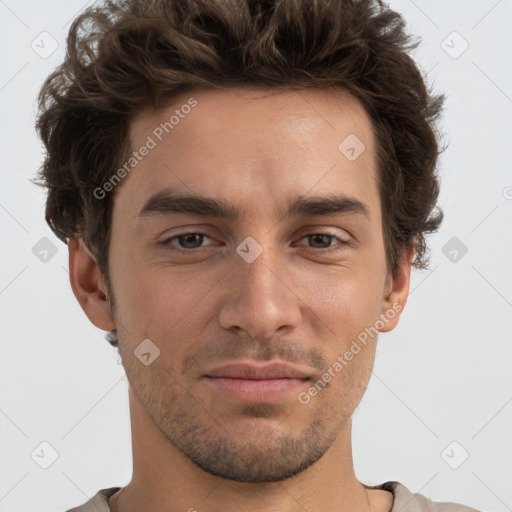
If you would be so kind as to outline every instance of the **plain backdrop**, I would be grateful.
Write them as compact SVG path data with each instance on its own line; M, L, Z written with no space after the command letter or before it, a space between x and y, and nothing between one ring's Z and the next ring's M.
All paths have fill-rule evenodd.
M510 321L512 317L512 186L511 155L512 141L511 0L451 1L394 0L390 6L405 16L410 31L424 40L414 56L436 91L448 95L442 128L448 147L439 164L442 181L440 204L446 214L442 230L430 237L431 269L414 273L409 302L397 330L380 337L373 377L353 420L354 458L357 477L369 486L393 479L437 501L454 501L492 512L512 510L512 341ZM1 234L0 311L1 316L0 399L0 512L62 511L85 502L100 489L128 484L132 470L127 383L116 352L104 339L103 333L90 324L72 294L68 279L67 248L52 233L44 221L44 191L30 183L42 161L43 153L34 129L36 95L45 77L62 61L69 22L91 2L69 1L0 0L0 30L2 61L0 70L1 148L0 226Z

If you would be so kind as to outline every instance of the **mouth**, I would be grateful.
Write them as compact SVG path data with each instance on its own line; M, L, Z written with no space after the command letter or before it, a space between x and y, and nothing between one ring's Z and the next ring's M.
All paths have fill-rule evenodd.
M300 389L309 379L275 378L277 379L246 379L222 377L205 377L206 381L217 391L236 399L251 402L263 402L267 403L281 400L292 394L297 393Z
M228 364L211 370L203 377L205 382L215 391L236 400L255 403L267 403L279 401L297 394L302 387L311 380L309 375L303 370L281 363L271 363L263 366L252 363Z

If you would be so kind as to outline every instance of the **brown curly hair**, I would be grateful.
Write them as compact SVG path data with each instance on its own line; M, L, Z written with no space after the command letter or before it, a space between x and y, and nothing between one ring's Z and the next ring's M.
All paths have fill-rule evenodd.
M95 257L99 268L108 280L108 257L113 201L113 193L100 201L93 192L108 180L129 154L129 123L136 115L149 106L159 108L175 95L195 86L220 88L239 85L297 89L337 87L349 92L360 101L372 119L376 139L384 241L389 272L394 273L405 250L412 247L415 253L414 266L425 269L428 264L425 234L437 230L444 216L436 205L439 189L436 167L439 153L437 122L443 109L444 95L433 95L409 52L419 45L406 32L403 18L378 0L113 0L86 10L75 19L68 34L66 59L46 80L40 92L37 131L46 148L46 156L35 182L47 188L46 221L61 240L81 236Z

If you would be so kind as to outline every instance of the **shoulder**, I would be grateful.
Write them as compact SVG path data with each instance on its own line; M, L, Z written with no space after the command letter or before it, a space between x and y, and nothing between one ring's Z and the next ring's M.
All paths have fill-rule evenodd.
M412 492L400 482L394 481L387 482L377 487L390 492L394 495L393 505L390 512L479 512L479 511L466 505L450 502L440 502L434 501L427 497L421 494Z
M119 487L113 487L111 488L103 489L98 491L92 498L82 505L68 510L67 512L110 512L108 501L109 497L111 496L121 488Z

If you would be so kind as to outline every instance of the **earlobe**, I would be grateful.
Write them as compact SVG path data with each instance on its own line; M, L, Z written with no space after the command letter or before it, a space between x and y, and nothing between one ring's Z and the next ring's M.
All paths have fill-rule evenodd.
M386 285L386 291L381 310L381 325L384 325L378 330L381 332L388 332L394 329L398 324L399 320L408 298L412 265L414 254L414 250L411 248L405 252L394 275L388 277Z
M95 326L103 330L108 331L116 329L115 323L107 297L108 293L103 275L99 269L93 256L85 245L81 238L68 239L70 284L74 294L88 318Z

